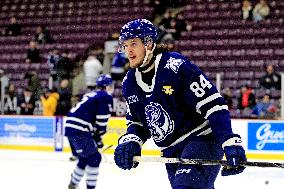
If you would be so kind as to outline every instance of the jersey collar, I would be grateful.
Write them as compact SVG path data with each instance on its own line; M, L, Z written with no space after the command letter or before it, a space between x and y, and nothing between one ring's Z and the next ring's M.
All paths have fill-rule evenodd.
M154 64L155 66L155 73L152 79L152 84L150 87L148 84L144 83L142 79L142 75L141 72L138 71L138 69L136 69L135 74L136 81L138 85L143 91L148 93L152 92L155 86L155 79L157 74L157 70L159 65L160 59L161 61L162 54L158 54L156 57Z

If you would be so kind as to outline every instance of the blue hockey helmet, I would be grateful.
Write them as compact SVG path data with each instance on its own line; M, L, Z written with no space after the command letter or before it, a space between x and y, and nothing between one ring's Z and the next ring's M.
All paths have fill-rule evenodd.
M123 46L123 42L126 40L136 38L140 38L145 45L150 41L151 41L154 43L156 42L157 38L157 32L156 28L149 20L145 19L136 19L125 24L122 28L120 33L119 42L119 47L122 48Z
M97 87L104 87L108 86L112 84L112 79L110 75L106 74L102 74L97 78L96 83Z

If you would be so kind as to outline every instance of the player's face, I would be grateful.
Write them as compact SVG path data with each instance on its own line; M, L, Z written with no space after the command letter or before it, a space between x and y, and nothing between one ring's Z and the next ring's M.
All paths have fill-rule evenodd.
M125 41L124 41L123 45L125 53L129 60L129 64L131 68L136 68L142 65L144 57L145 57L146 51L144 43L142 42L140 38L135 38L133 39L129 39Z
M107 86L106 85L106 90L108 94L112 95L114 90L114 84L112 84Z

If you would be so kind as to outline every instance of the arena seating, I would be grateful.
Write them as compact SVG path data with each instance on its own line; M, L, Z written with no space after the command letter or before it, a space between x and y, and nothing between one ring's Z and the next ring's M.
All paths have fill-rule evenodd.
M69 49L73 57L83 52L91 44L104 44L104 41L108 39L113 32L118 32L123 24L128 21L135 18L146 17L151 15L152 9L149 5L149 0L118 0L110 1L106 0L82 1L57 1L49 0L45 1L33 0L9 0L1 2L0 9L0 31L3 31L9 23L9 18L14 15L16 16L18 21L22 26L22 35L14 37L0 36L0 68L4 69L7 74L14 83L19 87L24 86L23 79L24 73L29 70L33 70L38 71L42 84L46 84L49 72L46 62L46 58L49 51L55 47L60 50ZM29 65L25 63L25 54L27 50L29 41L33 38L37 26L43 25L49 30L55 41L53 44L38 45L43 59L40 64L33 64Z
M263 21L256 23L252 21L241 21L241 1L237 0L224 1L200 0L184 0L185 6L182 12L185 18L192 26L192 31L182 33L181 39L175 42L177 49L192 60L196 64L215 82L217 72L222 74L222 89L229 87L237 91L243 84L248 84L257 91L257 96L261 97L264 92L259 86L258 80L262 76L264 64L272 63L278 72L283 71L284 67L284 29L283 25L284 11L284 2L277 0L269 1L271 12L269 18ZM150 18L154 9L150 7L150 0L116 0L112 1L106 0L58 1L48 0L44 1L34 0L2 0L0 10L0 30L4 30L9 21L9 17L16 15L22 27L23 35L15 37L0 37L0 68L4 69L13 82L21 86L23 73L27 70L37 70L43 83L47 83L48 69L45 58L40 64L26 65L24 61L28 43L32 38L38 25L45 25L55 40L55 44L40 45L42 56L46 58L48 51L55 47L62 49L70 49L74 56L87 48L90 43L103 44L112 32L118 32L121 26L128 21L135 18ZM276 92L272 94L275 99L280 98L280 93Z
M283 39L284 35L283 18L284 3L281 1L269 1L271 12L269 18L260 22L256 23L252 21L248 21L244 22L241 18L241 1L217 1L196 0L190 1L183 11L184 18L192 25L192 32L183 32L181 40L177 44L180 51L186 55L203 70L211 73L209 76L213 81L217 72L222 73L222 89L229 87L235 90L239 89L243 85L247 84L257 91L257 97L261 97L265 90L260 89L258 81L263 74L264 70L264 65L268 64L273 64L278 72L284 71L284 46ZM273 91L273 97L277 98L281 97L279 91Z

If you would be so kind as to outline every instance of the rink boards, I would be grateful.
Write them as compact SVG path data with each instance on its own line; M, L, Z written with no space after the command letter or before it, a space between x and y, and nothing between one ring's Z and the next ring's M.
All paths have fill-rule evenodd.
M64 129L63 127L64 117L60 117L26 116L0 116L0 149L10 149L25 150L69 152L70 148L67 140L64 136ZM236 120L232 119L232 127L234 132L240 134L242 137L244 148L246 149L248 158L251 159L278 160L284 160L284 120ZM114 149L117 144L117 140L126 130L126 121L124 117L112 117L109 122L107 134L103 137L105 147L113 146L104 152L106 153L113 153ZM142 154L147 155L160 155L160 151L153 141L149 139L143 146Z

